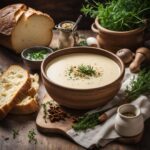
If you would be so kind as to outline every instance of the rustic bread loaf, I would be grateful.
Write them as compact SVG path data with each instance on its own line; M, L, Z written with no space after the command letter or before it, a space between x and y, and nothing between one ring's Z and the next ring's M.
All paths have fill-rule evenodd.
M0 76L0 120L4 118L8 113L16 104L20 102L20 100L24 97L25 93L27 93L28 90L31 86L31 81L29 75L29 74L26 70L21 67L16 65L12 65L4 72L2 76Z
M14 107L10 113L15 114L21 115L24 114L29 114L35 112L39 109L39 105L37 101L38 101L37 97L37 93L39 88L39 78L38 74L33 74L35 75L30 75L31 81L31 87L28 91L28 95L19 103L15 106Z
M38 45L48 46L50 44L52 37L52 30L54 26L54 22L52 18L48 15L39 11L37 11L31 8L27 8L27 6L23 4L13 4L15 5L10 5L0 10L0 44L4 46L14 50L17 53L21 53L21 51L25 48L27 48Z

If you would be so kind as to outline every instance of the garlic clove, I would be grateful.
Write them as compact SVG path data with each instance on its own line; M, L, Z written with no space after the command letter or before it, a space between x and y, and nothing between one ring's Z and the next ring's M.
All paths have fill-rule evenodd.
M86 40L88 46L94 47L98 47L98 42L96 38L92 37L88 37Z

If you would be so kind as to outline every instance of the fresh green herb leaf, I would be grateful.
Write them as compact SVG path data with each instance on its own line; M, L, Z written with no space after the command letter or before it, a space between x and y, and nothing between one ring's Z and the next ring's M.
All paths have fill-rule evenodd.
M36 51L28 52L26 58L32 60L42 60L48 55L48 51L44 50L38 50Z
M83 65L83 64L79 66L78 69L79 72L86 75L91 76L96 74L96 70L94 70L94 68L92 66L88 65Z
M98 77L102 75L102 70L99 69L99 68L91 66L92 65L88 65L80 64L82 65L77 65L71 66L68 68L67 68L65 76L69 76L69 79L77 80L82 78L83 79L89 79L93 77L97 78Z
M13 134L13 139L15 139L19 134L19 130L14 129L12 130Z
M86 5L82 7L81 11L86 15L88 15L92 17L93 18L98 17L99 20L101 25L106 28L111 30L118 31L124 31L131 30L144 25L144 22L145 18L149 18L150 12L150 1L148 0L112 0L106 3L102 3L97 0L92 0L94 1L86 1L87 4Z
M35 136L36 136L36 134L34 130L35 129L33 129L29 131L28 134L29 143L34 142L35 145L37 142L37 140Z
M94 113L92 114L86 114L78 119L78 121L73 125L73 129L77 131L89 129L87 128L93 128L97 125L99 124L99 119L98 121L99 113Z
M87 42L85 41L87 40L85 40L81 41L78 45L79 46L88 46Z
M137 78L135 77L131 80L130 84L127 86L125 91L126 95L126 96L129 101L130 102L134 100L140 96L142 94L150 94L150 69L148 68L141 70L138 75Z
M50 102L47 102L42 104L44 115L43 117L45 121L45 123L47 123L47 119L48 115L47 106L48 104L49 106Z

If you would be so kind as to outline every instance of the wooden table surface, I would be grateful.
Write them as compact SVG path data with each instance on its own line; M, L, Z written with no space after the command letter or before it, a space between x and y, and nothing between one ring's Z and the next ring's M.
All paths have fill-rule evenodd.
M35 150L33 149L40 150L82 150L85 149L81 147L76 144L69 139L60 135L53 134L49 134L45 135L40 133L37 131L35 121L37 114L31 114L33 115L22 116L8 115L5 119L0 122L0 150ZM150 119L146 121L144 135L141 142L139 144L133 145L127 145L113 142L101 149L104 150L150 150ZM9 65L14 64L18 64L22 66L24 66L22 61L20 55L17 55L6 48L0 47L0 68L4 69L8 67ZM37 144L29 143L28 140L28 133L31 129L35 129L36 135L37 140L38 140ZM45 91L44 87L41 83L39 94L40 97L40 101L42 101L43 95L44 97ZM56 41L58 35L56 31L54 34L53 42L52 40L52 45L56 45ZM18 130L19 130L19 134L14 140L13 137L13 129ZM94 36L94 34L89 31L83 31L81 32L87 36L91 35Z

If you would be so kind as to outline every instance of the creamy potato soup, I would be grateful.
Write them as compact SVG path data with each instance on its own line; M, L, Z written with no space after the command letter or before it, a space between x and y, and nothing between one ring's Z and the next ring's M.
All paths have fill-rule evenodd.
M76 54L72 54L61 56L55 59L48 64L46 68L46 73L48 78L53 82L59 85L60 85L71 88L80 89L86 89L95 88L107 85L107 84L111 83L119 77L120 73L120 69L116 62L115 62L111 59L101 55L86 53L74 53Z

